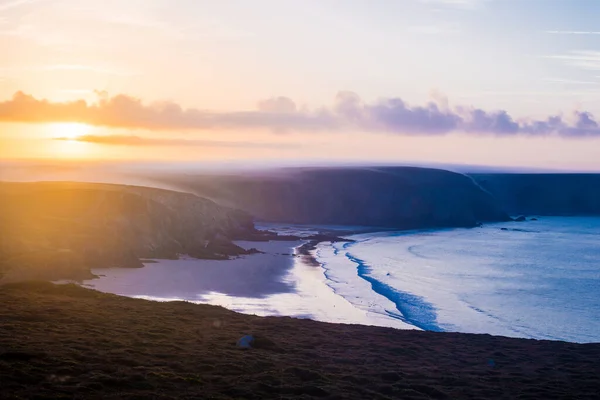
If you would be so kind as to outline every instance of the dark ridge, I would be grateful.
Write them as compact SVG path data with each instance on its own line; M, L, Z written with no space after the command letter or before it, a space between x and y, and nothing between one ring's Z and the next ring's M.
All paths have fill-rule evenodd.
M403 229L446 227L473 227L482 222L508 220L508 217L490 194L483 190L468 176L443 170L408 167L375 167L371 168L295 168L275 170L270 172L241 175L163 175L155 179L212 199L219 203L246 211L262 221L320 225L356 225Z
M508 213L512 215L583 216L600 215L600 174L471 174L474 180L493 195Z

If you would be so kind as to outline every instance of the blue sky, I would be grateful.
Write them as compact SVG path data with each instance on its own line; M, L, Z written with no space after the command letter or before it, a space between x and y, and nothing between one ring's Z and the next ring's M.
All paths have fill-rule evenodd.
M41 91L18 87L19 69L44 68L50 64L79 65L77 58L92 59L92 64L105 64L106 73L95 74L96 86L106 86L113 92L125 91L146 95L133 79L108 73L111 69L158 77L182 70L182 62L197 69L196 77L191 70L184 71L187 80L208 87L208 92L244 88L243 94L213 101L219 107L250 106L260 97L286 95L315 105L328 103L339 90L352 90L367 98L400 96L410 101L424 101L434 89L453 99L499 107L515 105L538 112L556 112L559 107L572 107L579 103L593 107L596 102L600 71L600 35L565 33L600 31L594 17L600 14L600 2L592 0L400 0L246 1L242 0L118 1L105 2L46 0L6 0L0 3L0 29L16 48L23 36L48 48L60 48L61 56L47 57L62 61L34 60L27 48L2 62L3 92L17 88L34 93ZM196 106L202 95L192 96L187 89L174 88L147 92L149 98L162 98L164 92L174 99ZM110 49L97 48L100 57L94 58L86 48L77 55L64 50L68 40L86 42L93 49L96 43L109 42ZM143 63L154 57L161 57L161 72ZM99 27L95 32L77 24L78 19ZM539 102L539 94L562 97ZM115 24L119 29L113 33L107 29ZM120 47L118 35L127 36ZM44 96L58 97L44 89ZM180 86L178 77L170 76ZM92 81L89 75L80 80Z
M124 94L148 104L166 101L179 107L227 114L221 120L256 109L261 101L283 97L293 102L296 115L283 121L295 121L282 130L280 117L275 130L268 124L254 124L246 129L235 123L235 133L177 131L158 134L148 125L129 121L127 127L64 128L90 135L119 135L119 147L109 148L105 137L93 155L100 157L131 152L140 137L168 145L231 141L247 144L249 134L254 141L296 143L316 138L305 131L306 119L296 126L298 119L335 109L339 92L354 92L367 107L400 98L412 111L433 101L440 110L464 117L464 109L482 109L488 115L508 114L512 120L546 121L550 117L561 116L565 130L578 126L594 127L595 116L600 116L600 22L600 1L589 0L241 0L0 0L0 44L5 55L0 60L0 100L9 100L18 91L54 102L84 100L91 104L97 101L99 91L108 97ZM491 164L525 164L535 166L557 162L569 168L600 168L599 155L589 148L596 143L595 131L573 140L551 134L535 139L499 139L480 123L451 124L453 134L432 138L415 138L414 124L386 114L386 124L361 123L358 132L348 132L344 146L354 143L355 149L340 149L340 132L327 136L331 123L322 124L320 153L344 159L379 158L391 161L410 158L478 162L483 151ZM26 126L0 123L0 137L13 142L18 139L57 134L55 129ZM543 145L547 150L546 158L510 154L512 146L522 146L531 151ZM231 146L226 146L230 158L241 157L241 150L231 154ZM378 130L391 131L395 136L382 136ZM27 155L4 152L3 157ZM359 150L375 145L366 155ZM533 131L531 127L519 131L521 135ZM299 134L282 137L281 131ZM480 138L471 133L480 127ZM5 116L7 123L16 120Z

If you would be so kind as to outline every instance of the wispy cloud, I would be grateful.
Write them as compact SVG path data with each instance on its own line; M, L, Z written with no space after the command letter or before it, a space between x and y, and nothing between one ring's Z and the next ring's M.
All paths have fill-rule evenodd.
M481 91L464 93L459 96L462 98L473 98L473 99L492 96L497 97L534 97L539 98L557 96L574 96L578 97L587 96L592 96L596 97L600 96L600 90L594 89L596 90L584 90L585 88L578 87L583 90L566 91L562 90L559 92L555 90L535 91L491 91L487 90Z
M549 30L544 32L550 34L571 35L600 35L600 31L566 31Z
M398 97L382 99L372 103L364 102L357 94L350 92L339 92L332 106L309 110L299 107L290 99L282 96L260 102L254 111L215 112L197 109L183 109L179 104L172 102L145 104L139 99L124 94L113 97L103 96L95 103L89 104L82 100L60 103L43 100L18 92L9 100L0 103L0 121L35 123L60 122L80 122L100 126L119 128L138 128L152 130L232 130L236 131L266 129L277 131L322 132L326 131L335 132L355 131L388 133L410 135L436 135L458 132L503 136L510 135L525 135L532 136L555 135L566 137L600 136L600 125L589 112L576 111L567 115L552 115L544 119L514 118L505 110L489 111L469 106L449 107L447 99L438 99L423 105L410 105Z
M599 85L600 81L587 81L571 80L567 79L551 78L544 78L543 80L547 82L557 83L564 84L585 85Z
M556 55L544 56L547 58L561 60L568 65L579 68L587 70L600 71L600 51L588 50L580 50L578 51L573 51L568 54Z
M191 146L217 148L258 148L285 149L298 148L303 146L297 143L288 144L284 143L262 143L242 141L199 140L197 139L183 139L153 138L143 137L132 135L83 135L76 138L71 138L63 137L55 138L52 140L65 141L74 141L98 144L107 145L132 146Z

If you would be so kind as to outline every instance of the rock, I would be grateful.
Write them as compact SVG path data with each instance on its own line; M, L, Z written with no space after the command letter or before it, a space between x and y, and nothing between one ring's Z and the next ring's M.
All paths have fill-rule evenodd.
M527 218L525 216L521 215L514 219L515 222L522 222L527 221Z
M534 218L536 217L532 218L531 217L530 221L538 221L538 218Z
M237 341L236 346L237 348L242 349L249 349L253 347L251 346L254 341L254 337L251 335L245 335Z
M306 237L305 239L317 242L330 242L334 243L339 242L346 242L350 243L355 242L354 240L341 237L324 233L318 233Z
M251 248L247 250L246 249L246 254L263 254L265 253L255 248ZM288 253L287 255L289 255Z

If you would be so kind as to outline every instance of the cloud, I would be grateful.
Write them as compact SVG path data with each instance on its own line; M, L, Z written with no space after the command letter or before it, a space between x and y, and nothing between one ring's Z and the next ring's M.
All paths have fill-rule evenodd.
M585 85L596 85L600 84L600 81L585 81L573 80L554 78L544 78L543 80L547 82L557 83L562 84L566 84Z
M334 107L334 112L337 118L351 126L355 126L365 131L374 131L411 134L437 134L449 132L459 128L462 119L458 115L441 110L437 103L431 102L424 106L410 106L400 98L392 98L384 99L372 104L363 103L356 94L349 92L343 92L337 95Z
M282 149L297 148L302 146L300 144L268 143L211 140L189 139L180 139L150 138L131 135L84 135L74 138L61 137L51 139L61 141L73 141L109 145L132 146L192 146L218 148L261 148Z
M269 128L277 130L292 128L300 130L316 130L333 128L335 122L332 115L326 112L287 112L275 111L273 108L276 103L281 107L283 102L275 99L263 102L263 109L271 107L271 111L241 111L221 113L196 109L183 109L179 104L172 102L158 102L151 104L143 104L141 100L127 95L118 95L110 98L104 93L99 93L99 101L91 105L82 100L61 103L37 99L22 92L17 92L10 101L0 102L0 121L41 123L50 122L80 122L100 126L157 130L190 129L260 129Z
M274 98L263 100L258 103L258 110L265 112L280 113L292 113L296 112L296 104L292 100L287 97L280 96Z
M580 50L578 51L573 51L568 54L546 56L546 58L561 60L566 64L570 66L575 67L586 70L600 71L600 51L586 50Z
M125 95L110 97L105 93L98 91L99 101L89 104L83 100L61 103L38 99L18 91L11 99L0 103L0 121L32 123L65 122L77 122L106 127L154 130L224 130L261 130L309 132L375 132L408 135L439 135L457 132L503 136L512 135L582 137L600 136L600 129L597 122L589 112L577 111L567 116L555 115L542 120L527 118L516 119L504 110L491 111L469 106L450 106L447 99L437 94L434 100L424 105L410 105L399 97L385 98L369 103L362 100L355 92L340 92L336 97L332 106L311 110L298 106L288 97L277 97L259 102L257 111L215 112L197 109L185 109L173 102L161 102L146 104L136 98ZM181 143L176 141L150 142L142 143L141 138L129 137L94 137L86 137L90 141L110 141L140 145L154 143L163 145Z
M559 96L563 97L568 96L577 96L575 97L592 96L595 98L600 94L600 90L585 90L585 88L581 88L581 90L562 91L557 91L551 88L553 90L535 91L505 91L485 90L474 92L464 93L460 96L463 98L470 98L475 99L485 97L535 97L539 98L551 96Z
M600 31L556 31L549 30L551 31L545 31L545 33L552 34L573 35L600 35Z

